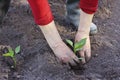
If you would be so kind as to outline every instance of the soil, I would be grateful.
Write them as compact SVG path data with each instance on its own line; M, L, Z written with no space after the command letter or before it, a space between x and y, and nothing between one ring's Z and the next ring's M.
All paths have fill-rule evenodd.
M26 0L12 0L11 3L10 8L0 27L0 80L120 80L120 38L119 40L120 32L120 20L119 15L120 17L120 10L119 5L120 7L120 2L119 0L115 0L113 4L111 1L112 5L106 4L102 4L102 1L104 2L104 0L102 0L101 1L99 6L101 6L96 14L94 19L94 23L98 26L99 31L97 35L91 36L92 53L92 57L90 61L85 65L84 64L85 69L83 70L72 70L66 65L61 65L57 59L56 59L48 45L44 37L39 28L35 24L28 4ZM63 40L67 38L69 39L73 39L75 35L76 31L75 31L73 26L69 24L66 23L64 19L65 9L65 4L63 0L50 0L50 4L53 12L53 14L55 17L56 24L60 34ZM5 47L10 46L14 48L19 45L21 45L21 53L17 55L17 69L11 69L6 61L6 59L1 56L3 52ZM106 5L110 5L107 8Z

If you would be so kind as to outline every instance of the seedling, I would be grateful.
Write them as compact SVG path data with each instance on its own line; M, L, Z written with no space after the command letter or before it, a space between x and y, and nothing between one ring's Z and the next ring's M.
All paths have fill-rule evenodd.
M14 63L14 67L13 65L14 69L16 66L16 53L17 55L20 51L20 46L17 46L14 51L12 48L9 48L7 53L3 54L4 57L11 57Z
M80 41L75 43L72 41L67 39L66 41L72 48L75 54L77 55L77 52L81 50L82 50L83 47L86 43L87 38L85 38L81 40ZM82 59L84 58L80 58L78 59Z

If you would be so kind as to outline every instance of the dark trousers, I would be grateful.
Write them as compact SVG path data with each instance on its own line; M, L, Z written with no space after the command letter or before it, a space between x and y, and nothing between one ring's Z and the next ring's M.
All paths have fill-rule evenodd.
M2 21L8 10L10 4L10 0L0 0L0 25Z
M80 11L79 4L80 0L66 0L66 18L67 22L71 23L76 27L80 26L79 25L80 19Z

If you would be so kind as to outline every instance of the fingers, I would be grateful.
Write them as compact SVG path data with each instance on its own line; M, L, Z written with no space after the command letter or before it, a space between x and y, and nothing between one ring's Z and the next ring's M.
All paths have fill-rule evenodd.
M79 51L80 56L82 59L81 61L83 65L84 64L86 63L84 50L80 50L82 51Z
M80 62L77 56L73 53L74 55L70 57L74 60L74 63L75 61L78 65Z
M75 54L73 52L72 55L67 56L70 58L69 62L70 66L77 66L79 64L79 60L77 56L73 55Z
M59 60L61 60L61 62L65 64L66 62L66 65L69 61L70 60L69 57L65 56L67 57L63 57Z
M68 50L70 51L66 53L66 56L69 58L68 63L74 66L76 66L79 62L79 60L77 56L71 51L73 50Z
M66 58L62 58L61 60L62 64L68 64L72 67L76 67L79 63L79 60L76 59L75 61L73 58L68 57Z
M86 58L87 63L90 59L91 57L91 50L86 50L85 54Z
M64 64L68 64L68 63L72 66L77 66L77 65L79 62L78 58L74 55L68 56L67 54L65 58L65 54L64 57L61 58L61 62ZM74 54L73 52L72 54Z
M84 64L90 60L91 56L91 50L89 49L87 50L83 50L79 51L79 54L81 58L84 58L81 60L82 64Z
M70 66L77 66L77 64L72 58L69 62Z

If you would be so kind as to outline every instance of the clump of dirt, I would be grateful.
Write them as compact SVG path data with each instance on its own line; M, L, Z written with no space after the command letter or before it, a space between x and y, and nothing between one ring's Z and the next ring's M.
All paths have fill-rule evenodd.
M4 57L2 56L3 50L6 46L0 45L0 80L7 80L9 75L10 69L6 62L5 61Z
M18 45L21 45L21 52L18 56L17 59L18 63L18 67L17 70L11 70L8 66L3 60L3 58L0 53L0 80L119 80L120 78L120 63L120 49L119 51L120 43L119 39L120 33L120 20L118 17L120 14L116 14L116 13L120 13L120 9L119 7L120 1L118 0L114 1L115 6L107 5L113 0L100 0L100 10L98 11L98 15L96 12L96 16L94 19L94 24L95 22L99 29L99 31L98 35L92 36L91 35L92 53L92 57L90 61L84 66L86 70L76 70L74 71L69 68L69 66L65 65L61 65L57 59L56 59L48 45L43 35L40 30L35 24L28 4L26 0L19 0L21 1L16 0L12 0L11 3L10 8L0 28L0 47L8 45L14 48ZM74 39L74 38L76 31L74 30L72 25L65 23L64 19L65 9L65 2L62 0L49 0L53 13L55 17L55 22L61 36L63 40L64 39L68 38L69 39ZM106 14L106 10L109 14L109 9L112 16L108 16L108 14ZM100 18L102 14L106 18ZM104 12L104 8L106 8L105 10ZM105 15L103 14L105 11Z

